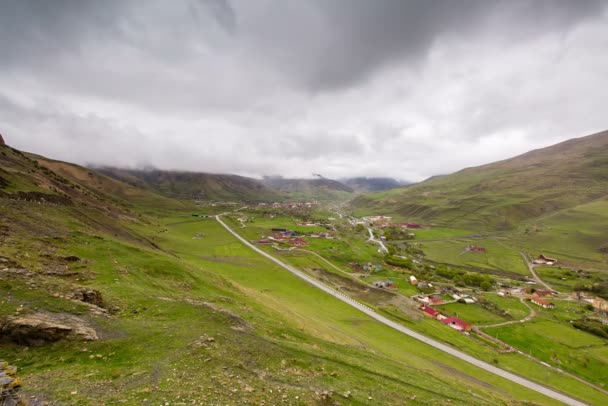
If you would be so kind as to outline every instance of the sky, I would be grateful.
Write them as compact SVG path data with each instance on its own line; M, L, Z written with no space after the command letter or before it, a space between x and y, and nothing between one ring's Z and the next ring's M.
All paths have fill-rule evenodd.
M141 167L261 176L310 177L315 173L334 178L357 176L386 176L412 181L502 159L568 139L608 129L606 98L608 91L608 0L450 0L172 0L0 0L0 130L9 146L78 164Z

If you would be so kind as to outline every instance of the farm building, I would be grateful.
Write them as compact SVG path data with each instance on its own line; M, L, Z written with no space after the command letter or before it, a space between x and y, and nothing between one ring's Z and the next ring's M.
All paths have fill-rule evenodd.
M541 254L538 258L533 261L534 264L543 265L552 265L556 263L557 261L557 259L548 257L543 254Z
M430 307L424 306L422 309L422 310L425 314L425 315L429 316L433 318L437 318L440 313L440 312Z
M541 297L553 296L553 292L549 290L536 290L534 293L536 296Z
M551 309L555 308L555 305L543 299L536 297L532 297L531 300L531 302L539 306L547 309Z
M418 283L418 281L416 277L412 275L410 277L409 275L409 280L412 285L417 285Z
M482 246L470 245L466 248L466 251L477 253L485 253L486 251L485 247Z
M442 322L442 323L449 326L454 329L460 331L470 331L472 327L471 326L470 324L466 322L455 317L448 317L440 321Z

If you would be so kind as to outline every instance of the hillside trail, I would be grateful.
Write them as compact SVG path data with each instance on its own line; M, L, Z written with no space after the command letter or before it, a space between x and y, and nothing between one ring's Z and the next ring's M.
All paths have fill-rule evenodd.
M535 310L527 303L525 302L524 298L520 297L519 299L521 303L525 306L530 310L530 314L525 317L522 319L517 320L513 320L496 324L489 325L477 326L475 327L481 328L485 328L500 327L515 324L523 323L532 320L537 314Z
M530 272L537 283L541 285L548 290L553 291L554 291L554 289L546 283L538 276L534 270L535 265L531 262L529 256L523 252L520 252L520 254L524 260Z

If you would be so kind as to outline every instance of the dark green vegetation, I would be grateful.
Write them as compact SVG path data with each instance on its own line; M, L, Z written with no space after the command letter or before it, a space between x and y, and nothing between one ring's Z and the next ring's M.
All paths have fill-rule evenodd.
M113 168L99 168L98 171L106 175L135 186L152 190L160 194L174 198L182 199L221 200L247 201L252 202L282 200L282 195L268 188L260 182L254 179L240 176L191 172L165 171L152 169L148 170L133 170Z
M192 218L193 207L117 181L78 166L27 156L7 147L0 147L0 176L2 180L0 204L0 323L2 327L0 357L19 367L25 394L62 404L168 403L233 404L239 402L309 404L403 404L407 403L500 404L528 401L551 405L551 400L483 372L374 322L348 306L315 289L241 245L212 219ZM15 321L37 316L54 317L94 330L99 339L86 342L58 338L59 331L27 337L33 331L12 331ZM551 373L552 382L577 396L597 403L601 398L566 378ZM361 257L373 250L362 241L351 246ZM84 290L99 293L95 304L76 294ZM327 240L320 241L320 248L341 256ZM461 337L449 331L451 339L459 341Z

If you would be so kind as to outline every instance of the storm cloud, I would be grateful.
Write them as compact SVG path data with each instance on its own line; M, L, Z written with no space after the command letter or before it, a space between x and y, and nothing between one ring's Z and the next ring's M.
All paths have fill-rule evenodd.
M529 0L493 1L480 0L432 1L381 0L239 1L218 0L142 1L21 0L0 2L0 130L11 145L55 158L84 163L129 166L151 165L162 168L235 173L252 176L278 173L289 176L306 176L319 172L329 176L387 176L415 180L506 157L608 127L603 101L608 87L608 5L606 1Z

